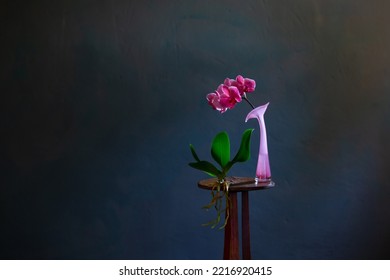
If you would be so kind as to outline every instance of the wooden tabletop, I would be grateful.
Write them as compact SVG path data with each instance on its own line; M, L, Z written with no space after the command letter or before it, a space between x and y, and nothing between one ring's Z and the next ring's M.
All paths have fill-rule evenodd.
M261 182L256 183L254 178L246 177L228 177L226 178L230 183L229 188L229 192L235 192L250 191L267 189L271 188L275 186L275 184L273 181ZM214 188L216 183L217 183L217 179L215 178L208 178L210 179L205 179L198 182L198 187L204 189L210 190Z

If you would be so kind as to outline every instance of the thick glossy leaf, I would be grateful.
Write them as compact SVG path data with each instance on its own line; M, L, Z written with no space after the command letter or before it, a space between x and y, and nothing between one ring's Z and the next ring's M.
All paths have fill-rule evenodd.
M222 169L227 165L230 160L230 141L227 133L225 132L221 132L217 134L212 143L211 152L212 156L217 163L222 167Z
M254 129L248 129L246 130L245 130L242 136L240 147L236 155L232 161L232 163L240 162L244 162L250 159L250 141L252 133Z
M193 156L196 161L199 162L200 160L196 153L194 148L192 144L190 144L190 149Z
M222 172L217 169L213 164L207 161L199 161L197 162L189 163L190 166L196 169L203 171L212 176L219 177L221 176Z

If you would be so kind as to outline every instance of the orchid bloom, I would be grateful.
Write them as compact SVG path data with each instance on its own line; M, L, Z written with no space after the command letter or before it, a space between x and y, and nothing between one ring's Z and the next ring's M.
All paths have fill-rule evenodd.
M232 109L236 104L242 100L241 95L237 87L233 86L229 86L222 84L217 88L215 92L208 94L206 98L207 98L208 102L214 109L219 111L223 113L228 109Z
M232 109L236 104L244 99L253 107L246 97L246 93L253 92L256 86L256 83L253 79L245 78L239 74L235 79L226 78L223 84L219 85L216 91L207 95L208 103L212 106L214 110L220 111L222 113L226 112L227 109Z
M256 86L256 82L252 79L248 78L244 78L243 76L239 75L234 79L226 78L224 82L225 85L229 86L233 86L237 87L241 95L244 95L245 93L249 93L254 91Z

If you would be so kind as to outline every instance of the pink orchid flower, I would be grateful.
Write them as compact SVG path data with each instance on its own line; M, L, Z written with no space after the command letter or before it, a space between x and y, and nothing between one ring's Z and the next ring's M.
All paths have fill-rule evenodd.
M229 86L233 86L237 87L241 95L244 95L245 93L249 93L254 91L256 86L256 82L252 79L248 78L244 78L243 76L239 75L234 79L226 78L224 82L224 85Z
M208 102L213 108L214 109L219 111L223 113L228 109L232 109L236 104L237 103L242 101L242 98L240 93L237 87L233 86L226 86L228 85L221 84L217 89L215 92L208 94L206 98L207 98Z

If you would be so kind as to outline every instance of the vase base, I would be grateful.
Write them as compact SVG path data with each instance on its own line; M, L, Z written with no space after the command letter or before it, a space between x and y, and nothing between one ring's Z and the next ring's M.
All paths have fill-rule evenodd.
M271 181L271 177L269 178L260 178L256 177L255 180L256 185L258 183L264 183L269 182Z

